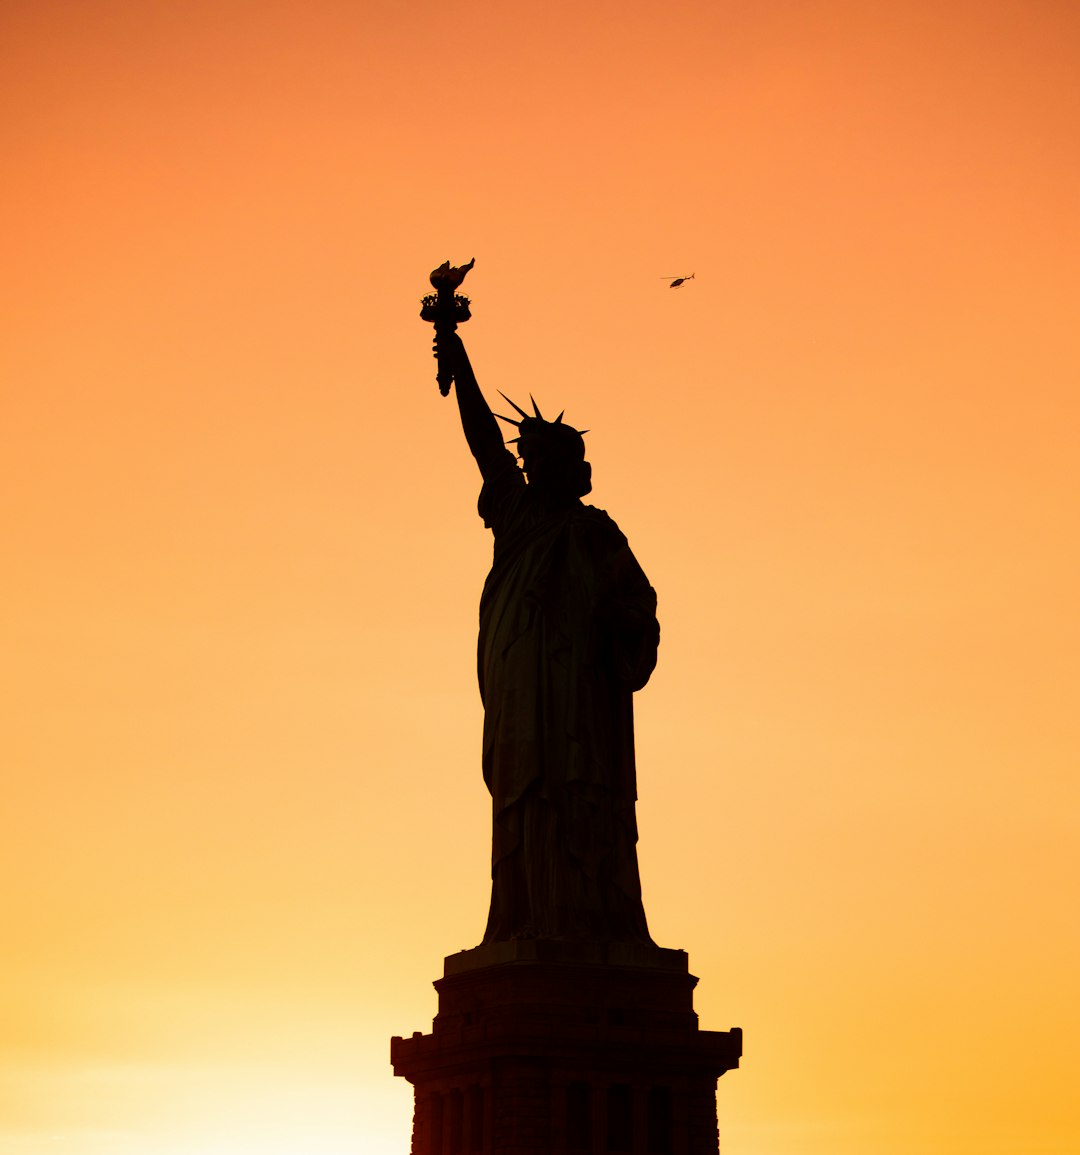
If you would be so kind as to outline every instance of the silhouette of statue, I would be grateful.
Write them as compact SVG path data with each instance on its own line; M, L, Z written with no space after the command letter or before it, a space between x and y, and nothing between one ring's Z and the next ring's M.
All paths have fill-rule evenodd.
M522 468L504 444L498 424L479 388L451 316L435 317L440 379L453 377L464 434L483 478L478 511L494 535L494 559L481 598L478 669L484 711L483 774L493 800L492 896L484 943L526 938L651 943L642 902L636 852L636 788L632 694L646 683L655 665L659 637L655 593L616 524L605 512L582 503L592 484L582 434L563 422L518 409L518 418L501 418L517 426Z

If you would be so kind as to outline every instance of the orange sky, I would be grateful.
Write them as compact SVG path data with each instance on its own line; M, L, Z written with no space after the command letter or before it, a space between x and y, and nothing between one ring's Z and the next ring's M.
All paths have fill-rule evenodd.
M476 609L491 543L474 512L478 481L450 403L439 397L418 302L432 266L473 257L474 318L463 331L481 382L588 426L595 503L617 518L660 594L661 665L637 703L642 878L654 938L689 952L703 1027L746 1029L744 1066L719 1084L723 1155L1064 1155L1080 1145L1075 1089L1080 1021L1077 536L1080 229L1080 8L1065 2L520 3L0 1L2 501L0 897L0 1154L34 1155L405 1155L411 1088L390 1076L388 1036L429 1029L442 957L479 941L488 902L489 804L479 773L480 710L474 672ZM659 278L692 272L696 281L674 293Z

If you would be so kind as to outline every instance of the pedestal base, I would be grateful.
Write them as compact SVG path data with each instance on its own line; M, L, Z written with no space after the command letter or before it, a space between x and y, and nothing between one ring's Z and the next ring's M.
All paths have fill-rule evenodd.
M688 973L686 953L646 945L594 944L529 940L483 946L446 958L443 978L435 982L440 1004L431 1034L391 1039L393 1072L408 1079L416 1090L411 1155L599 1155L618 1151L632 1155L718 1155L715 1091L718 1077L739 1064L742 1031L701 1032L691 1001L697 979Z

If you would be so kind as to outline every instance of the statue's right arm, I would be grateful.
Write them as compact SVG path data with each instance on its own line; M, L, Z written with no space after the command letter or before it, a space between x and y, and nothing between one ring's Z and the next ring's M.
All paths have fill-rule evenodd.
M455 331L438 333L439 358L448 357L454 375L455 389L461 421L466 440L485 480L505 465L507 451L504 444L501 430L477 383L462 341Z

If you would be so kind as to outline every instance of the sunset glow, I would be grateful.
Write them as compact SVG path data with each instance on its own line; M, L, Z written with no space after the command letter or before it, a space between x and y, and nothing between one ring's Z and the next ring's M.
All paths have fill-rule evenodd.
M723 1155L1068 1155L1078 1150L1080 733L1080 452L1080 6L1048 0L595 3L484 2L7 0L0 2L0 128L3 597L0 601L0 912L0 1155L408 1155L412 1089L390 1073L388 1038L430 1028L443 956L479 942L489 898L490 802L481 779L475 619L492 543L475 512L479 482L451 401L440 398L419 301L435 264L476 258L465 342L489 399L500 389L586 428L596 504L615 516L659 594L660 665L636 700L641 877L653 938L688 952L704 1029L745 1028L745 1059L718 1087Z

